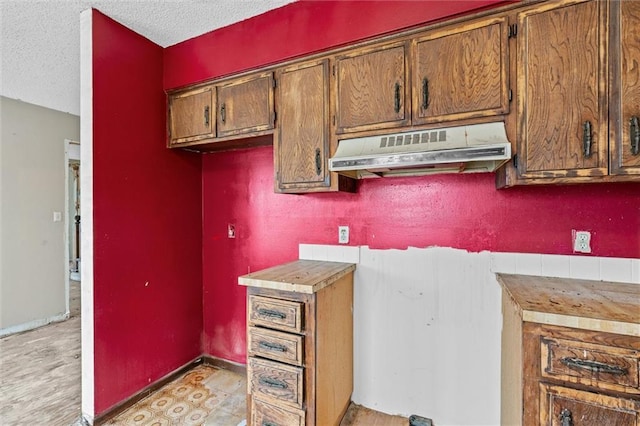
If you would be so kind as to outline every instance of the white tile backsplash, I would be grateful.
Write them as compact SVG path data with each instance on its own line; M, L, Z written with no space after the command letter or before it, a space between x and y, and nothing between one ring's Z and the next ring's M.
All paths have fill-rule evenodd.
M494 252L490 254L490 272L495 273L517 274L554 277L636 283L640 285L640 259L613 258L575 255L554 255L530 253L510 253ZM327 245L299 244L299 259L319 260L352 263L360 263L360 246ZM446 264L437 265L441 272L452 271L460 265L450 265ZM447 248L433 248L443 250ZM438 253L436 249L434 253Z
M632 275L631 282L640 284L640 259L632 259Z
M600 258L600 279L604 281L627 282L632 282L632 268L633 264L632 259L612 258Z
M541 255L542 269L542 273L541 275L545 276L565 278L570 278L570 256L564 255Z
M490 262L491 272L495 273L514 274L516 273L516 259L513 253L503 253L497 252L495 253L491 253L491 258Z
M514 253L515 258L516 262L516 273L526 275L535 275L537 276L542 275L542 255L536 254Z
M570 278L593 280L600 280L600 258L596 257L578 256L570 256Z
M360 259L360 246L354 246L322 245L306 244L299 244L299 259L329 261L349 263L359 263Z

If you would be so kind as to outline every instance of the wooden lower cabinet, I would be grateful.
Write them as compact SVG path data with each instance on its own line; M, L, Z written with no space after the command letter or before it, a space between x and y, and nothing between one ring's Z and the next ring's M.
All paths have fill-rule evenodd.
M498 278L503 287L501 425L543 426L640 426L640 286L633 284L500 274Z
M353 387L353 265L330 262L300 261L254 273L239 279L240 283L248 286L247 291L247 407L249 424L259 426L338 426L348 407ZM301 292L259 287L263 284L288 282L286 275L279 275L278 270L306 283L289 283ZM325 264L333 270L326 274Z
M636 426L640 425L640 412L638 402L636 401L579 390L567 387L542 383L540 387L540 425L562 426L581 425Z

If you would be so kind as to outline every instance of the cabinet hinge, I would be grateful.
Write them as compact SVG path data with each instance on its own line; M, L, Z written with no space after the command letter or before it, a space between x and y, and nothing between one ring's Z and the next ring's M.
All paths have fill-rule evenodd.
M334 64L332 67L332 74L335 78L336 74L336 67Z
M508 39L516 37L518 32L518 28L517 24L510 24L508 28Z
M518 169L518 156L516 153L513 157L513 164L515 169Z
M508 91L508 101L511 102L512 102L513 96L513 92L510 88Z
M273 78L272 81L272 87L274 90L277 86L277 82L275 78Z
M274 125L277 119L277 113L275 110L273 113L273 121Z
M336 117L337 116L333 115L333 124L335 127L336 123Z

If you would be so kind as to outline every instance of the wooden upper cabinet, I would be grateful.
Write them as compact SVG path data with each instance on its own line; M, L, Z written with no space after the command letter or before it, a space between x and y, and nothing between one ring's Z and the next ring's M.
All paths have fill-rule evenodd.
M413 95L412 99L413 111L413 124L427 123L507 114L509 110L508 77L508 54L507 50L508 26L506 17L497 17L458 26L453 29L449 27L430 32L426 36L413 40Z
M329 173L327 169L327 158L329 151L329 99L328 76L328 59L285 68L278 73L278 81L277 96L279 129L274 140L274 150L276 174L276 192L300 192L307 189L325 187L329 185Z
M572 1L547 2L518 14L517 56L518 66L518 171L521 177L532 178L601 176L608 174L607 45L607 3L599 1Z
M614 75L612 79L611 121L611 140L610 169L612 174L640 174L640 24L640 2L632 0L612 2L612 23L611 27L612 35L612 51Z
M335 64L335 94L336 133L340 133L396 127L410 124L410 108L409 104L410 94L407 75L407 42L400 42L358 50L336 57Z
M259 74L232 80L217 86L217 100L218 104L217 121L217 137L224 137L269 130L274 128L274 113L273 72Z
M211 138L215 136L215 116L214 93L215 89L212 85L202 88L176 93L169 96L169 146Z

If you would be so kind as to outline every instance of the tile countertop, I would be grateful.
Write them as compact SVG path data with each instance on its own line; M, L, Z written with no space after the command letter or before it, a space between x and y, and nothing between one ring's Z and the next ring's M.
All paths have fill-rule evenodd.
M311 294L333 283L345 275L355 270L355 264L335 262L307 260L298 260L293 262L273 267L245 275L238 278L238 285L272 289Z
M497 274L497 278L505 291L517 307L524 321L620 334L640 337L640 285L634 284L521 275Z

